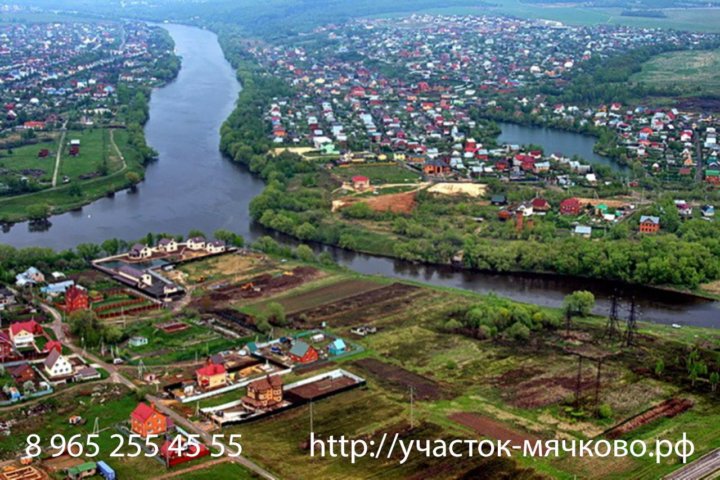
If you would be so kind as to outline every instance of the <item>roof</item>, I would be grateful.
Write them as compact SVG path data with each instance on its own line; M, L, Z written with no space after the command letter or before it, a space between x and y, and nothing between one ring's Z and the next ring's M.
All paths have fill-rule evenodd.
M62 343L56 340L52 340L50 341L49 341L45 344L44 351L56 350L61 352L63 347Z
M223 365L212 363L210 363L201 368L195 371L198 376L212 376L224 374L226 373L226 369Z
M297 340L290 350L289 354L299 357L303 357L307 352L310 347L308 344L301 340Z
M659 217L655 216L641 216L640 221L640 223L645 223L647 222L660 225L660 221Z
M281 377L276 375L276 376L267 375L267 376L259 379L249 384L249 387L260 390L267 390L273 388L277 388L281 387L283 383Z
M353 176L352 179L353 182L365 182L369 181L369 178L365 176L357 175L359 176Z
M132 418L141 422L144 423L155 414L158 412L144 402L140 402L131 414L131 418Z
M592 228L589 226L582 226L580 225L575 227L575 233L585 235L590 235L592 232Z
M138 269L128 265L123 265L118 268L118 272L126 275L136 279L138 280L142 278L143 273L140 269L139 271Z
M44 362L45 367L50 368L52 368L57 362L60 358L61 357L61 353L54 349L50 352L50 353L46 358Z
M332 342L331 347L332 348L339 350L343 350L346 348L346 344L342 338L337 338Z
M23 331L26 331L32 334L37 333L41 328L39 324L35 320L31 320L26 322L21 322L15 323L10 325L10 331L13 336L18 334Z
M97 464L94 462L88 462L69 468L68 471L69 474L77 474L88 471L93 470L97 468Z

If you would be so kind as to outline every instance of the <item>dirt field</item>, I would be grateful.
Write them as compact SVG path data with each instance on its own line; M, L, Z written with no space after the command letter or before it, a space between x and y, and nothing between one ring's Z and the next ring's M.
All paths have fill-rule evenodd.
M388 364L372 358L365 358L352 363L366 371L377 378L377 380L384 384L388 384L398 390L409 393L410 386L414 391L414 398L418 400L437 400L449 397L448 393L437 382L394 365Z
M204 296L194 299L191 303L191 307L197 308L201 311L206 311L211 308L215 308L224 301L230 303L235 300L255 298L260 298L297 287L308 281L316 278L320 275L320 271L311 267L297 267L291 271L276 275L268 273L257 276L238 283L225 282L217 285Z
M381 212L386 211L390 211L396 213L409 213L415 208L416 204L415 200L416 191L359 198L349 197L334 201L332 210L335 211L359 202L366 203L372 210Z
M573 367L564 375L555 374L542 376L544 372L538 369L527 369L521 368L509 371L495 379L495 383L501 388L503 397L513 406L523 408L538 408L560 403L570 396L574 395L577 379ZM595 377L590 368L585 368L582 375L580 388L581 394L591 390L595 383ZM608 382L610 378L605 378L603 382Z
M345 325L349 326L364 323L371 323L377 319L401 310L411 303L415 295L419 294L421 290L417 287L409 285L396 283L375 289L316 307L298 311L288 317L296 328L308 328L312 326L320 326L323 321L334 327Z
M479 434L485 437L506 441L510 441L512 446L522 446L526 440L532 442L538 440L537 437L512 430L503 424L487 417L472 413L462 412L458 412L449 416L450 419L462 425L469 427Z
M671 398L653 407L638 415L627 420L607 431L605 435L610 438L617 438L625 434L660 418L671 418L684 412L693 406L693 402L688 399Z
M277 300L285 309L288 314L315 307L380 288L383 286L375 282L360 280L343 280L338 282L295 295L293 295Z
M428 192L432 193L436 193L444 195L466 195L472 197L480 197L485 195L486 191L486 187L485 185L470 183L437 183L428 189Z

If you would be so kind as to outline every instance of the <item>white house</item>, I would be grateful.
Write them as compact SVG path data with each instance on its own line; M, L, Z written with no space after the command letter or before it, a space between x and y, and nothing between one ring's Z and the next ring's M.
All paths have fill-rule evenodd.
M150 258L152 255L152 250L149 246L140 244L135 244L128 253L128 257L135 259L141 259Z
M15 323L10 325L9 331L11 340L16 348L23 348L31 346L34 344L34 335L43 329L33 320L30 321Z
M206 247L206 251L211 254L220 253L224 252L226 249L226 245L224 241L218 240L216 240L211 242L207 242Z
M188 239L186 245L188 249L195 251L204 250L206 247L206 242L205 238L197 236L199 237L193 237Z
M73 372L73 367L69 360L58 351L53 349L44 362L44 369L50 379L54 379L71 376Z
M138 284L152 285L152 277L149 273L141 271L135 268L126 265L122 265L117 271L119 275Z
M178 243L174 239L162 238L158 243L158 250L163 252L170 253L178 251Z

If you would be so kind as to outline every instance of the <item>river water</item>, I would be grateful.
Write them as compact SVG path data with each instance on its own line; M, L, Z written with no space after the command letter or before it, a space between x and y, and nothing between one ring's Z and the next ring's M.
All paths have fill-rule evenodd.
M209 234L220 228L232 230L251 240L267 232L252 223L248 213L248 203L263 190L263 183L221 155L218 150L220 125L232 110L240 88L233 70L224 57L214 34L194 27L165 25L175 41L177 53L183 58L181 72L172 83L153 92L150 104L150 118L146 126L147 141L159 154L159 159L147 168L145 181L140 184L135 192L119 192L112 198L104 198L80 210L50 218L52 225L46 231L32 231L26 223L18 224L0 234L0 242L18 246L45 246L58 249L69 248L84 242L99 243L108 238L137 239L150 232L185 234L192 229L199 229ZM340 263L361 273L382 275L483 292L492 292L518 300L548 306L560 306L564 295L580 288L593 291L598 299L598 312L608 312L608 298L617 286L604 282L539 275L499 275L455 270L451 268L427 266L327 248ZM625 298L636 297L644 320L715 327L720 319L720 304L690 297L637 287L620 287ZM540 143L549 152L560 151L566 155L580 154L585 156L591 138L564 132L543 131L542 138L530 136L532 128L504 125L504 141L512 143ZM507 127L524 133L518 137L510 136Z

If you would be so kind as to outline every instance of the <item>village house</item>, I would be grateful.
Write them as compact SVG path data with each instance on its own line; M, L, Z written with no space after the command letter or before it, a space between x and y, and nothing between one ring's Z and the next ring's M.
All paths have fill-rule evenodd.
M138 243L132 246L128 253L129 258L134 259L144 259L152 257L153 251L149 246Z
M31 365L27 363L24 363L17 366L9 368L8 371L17 385L21 385L29 381L34 381L37 375Z
M357 176L353 176L352 179L353 189L357 191L364 191L370 188L370 180L368 177L359 175Z
M38 323L31 319L30 321L14 323L9 327L10 338L16 348L20 349L30 347L34 345L35 335L39 335L43 333L42 327Z
M560 213L563 215L571 215L576 216L580 214L581 210L581 206L580 201L576 198L572 197L564 200L560 204Z
M153 281L152 276L148 273L127 265L123 265L116 270L120 277L124 278L133 282L138 286L147 285L152 285Z
M660 229L660 221L659 217L655 216L641 216L639 224L639 232L646 234L657 233Z
M207 362L202 368L196 370L196 375L198 386L202 389L206 391L226 386L228 382L228 376L224 365Z
M0 287L0 310L3 310L6 306L15 305L16 301L14 293L9 289L5 287Z
M168 420L166 416L155 409L154 405L150 406L143 402L140 402L130 415L131 428L132 432L137 434L144 438L150 435L161 435L167 432L168 428Z
M297 340L289 351L289 355L291 359L294 363L311 363L318 360L319 356L317 350L303 341L301 340Z
M250 383L247 388L247 394L242 399L242 403L254 409L262 409L271 408L280 404L283 400L283 385L282 378L277 375L274 376L268 375L267 376Z
M226 248L225 242L221 240L211 241L207 242L206 247L206 251L211 254L216 254L220 253L225 252Z
M51 380L56 380L66 378L72 375L73 371L73 367L69 360L59 352L57 350L53 349L43 363L45 372Z
M532 208L536 214L542 214L549 211L551 207L547 200L543 198L537 197L531 201Z
M25 271L21 273L16 275L16 285L19 287L23 287L27 285L34 285L40 283L44 283L45 279L44 275L38 269L34 267L30 267Z
M343 354L347 351L347 346L343 339L337 338L328 346L328 351L331 355L335 355L335 356Z
M144 346L148 344L148 338L144 336L139 336L135 335L137 336L133 336L129 339L128 344L131 347L139 347Z
M186 247L190 250L194 251L205 250L206 246L206 239L200 236L196 236L188 239L186 243Z
M65 301L62 309L67 313L71 313L76 311L89 309L89 297L88 292L84 289L74 285L73 285L67 289L65 293Z
M165 253L172 253L177 252L179 247L177 241L171 238L162 238L158 243L158 250Z

